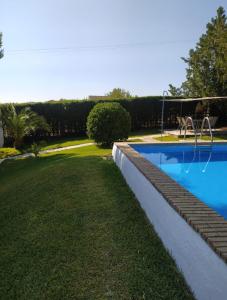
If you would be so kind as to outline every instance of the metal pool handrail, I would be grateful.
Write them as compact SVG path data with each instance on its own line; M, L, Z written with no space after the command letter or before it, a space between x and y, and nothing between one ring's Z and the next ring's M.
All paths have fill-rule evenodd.
M213 143L213 135L211 126L209 117L204 117L203 121L202 122L200 135L200 139L202 137L202 133L203 133L204 126L207 120L207 122L208 126L211 139L211 143Z
M185 125L184 140L186 137L186 133L189 121L191 122L191 125L194 131L195 137L195 145L197 145L197 130L195 126L194 127L194 123L192 117L187 117L186 121L185 122L186 124Z

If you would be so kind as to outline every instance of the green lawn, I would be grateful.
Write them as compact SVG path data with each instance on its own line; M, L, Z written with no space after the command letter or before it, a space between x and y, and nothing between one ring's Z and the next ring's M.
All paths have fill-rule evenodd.
M41 149L44 150L60 148L77 145L82 144L90 143L94 141L92 140L91 140L86 137L76 137L74 138L62 138L51 140L49 140L45 141L45 146Z
M212 139L217 140L221 140L226 141L227 139L227 135L217 135L212 137L214 138ZM209 140L209 142L211 138L209 137L211 136L204 135L203 137L202 135L202 140Z
M164 248L114 163L109 157L111 149L101 149L95 146L89 146L83 148L53 153L37 158L30 158L25 160L7 161L0 165L0 270L0 299L97 299L193 299L173 261Z
M171 135L166 135L162 137L161 136L155 137L153 138L156 139L158 141L168 142L183 141L184 139L184 137L179 137L181 138ZM213 136L213 139L216 141L226 141L227 139L227 135L216 135L218 136ZM208 141L210 141L212 137L205 135L203 136L202 136L201 140ZM195 138L193 137L186 137L186 140L190 140L194 141ZM198 136L198 139L200 139L200 136Z
M41 150L46 150L60 148L76 145L95 142L87 137L77 137L73 138L71 137L69 138L59 138L45 141L45 146L41 148L43 149ZM129 138L133 138L134 139L129 141L134 142L142 142L142 139L137 138L141 136L154 134L161 131L159 129L159 131L155 129L147 129L143 130L135 131L129 134Z
M94 141L85 137L80 137L76 138L64 138L56 139L51 141L51 140L45 142L45 146L42 147L42 150L46 150L60 148L77 145L89 143L93 143ZM142 142L142 139L136 138L132 138L134 139L129 141L136 142Z
M171 135L165 135L167 136L162 136L154 137L155 140L163 142L172 142L179 141L179 138L175 136Z
M129 143L134 142L143 142L143 140L139 138L131 138L127 140L129 141L127 142L131 142Z
M156 134L160 133L160 129L144 129L142 130L134 131L130 133L129 137L136 137L150 135Z

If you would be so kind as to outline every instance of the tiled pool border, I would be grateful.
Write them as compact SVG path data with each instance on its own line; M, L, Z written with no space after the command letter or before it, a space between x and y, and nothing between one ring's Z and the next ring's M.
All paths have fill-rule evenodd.
M132 144L146 144L151 145L151 143L115 143L115 146L120 150L158 191L176 212L181 215L184 219L208 244L227 264L227 221L221 216L202 202L196 197L181 186L175 181L149 161L144 158L129 145ZM155 143L154 146L161 145L163 146L163 143ZM177 145L174 143L168 143L168 145ZM182 146L185 143L181 143Z

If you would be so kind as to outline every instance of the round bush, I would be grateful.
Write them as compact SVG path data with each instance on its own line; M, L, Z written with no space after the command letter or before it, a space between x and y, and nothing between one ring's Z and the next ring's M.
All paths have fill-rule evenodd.
M88 136L92 139L94 139L96 143L103 145L111 145L114 141L118 141L127 140L128 136L131 126L131 119L129 114L119 103L115 102L116 103L100 103L94 106L89 115L87 121L87 130Z

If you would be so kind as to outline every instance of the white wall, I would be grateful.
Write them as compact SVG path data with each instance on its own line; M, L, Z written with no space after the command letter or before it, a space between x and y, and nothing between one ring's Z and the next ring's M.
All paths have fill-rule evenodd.
M143 175L125 155L121 150L114 145L112 154L115 162L121 171L131 189L134 193L140 204L166 248L174 259L178 267L183 274L187 282L197 299L202 300L227 300L227 265L191 227L167 202L163 197Z

